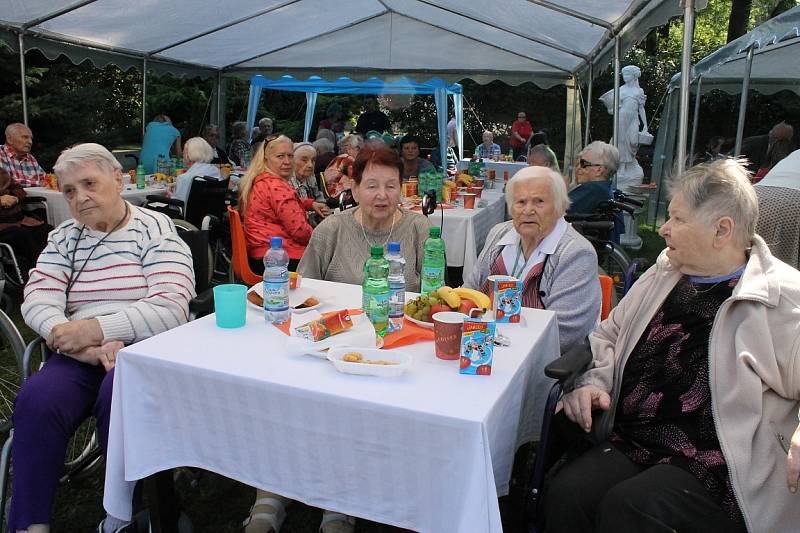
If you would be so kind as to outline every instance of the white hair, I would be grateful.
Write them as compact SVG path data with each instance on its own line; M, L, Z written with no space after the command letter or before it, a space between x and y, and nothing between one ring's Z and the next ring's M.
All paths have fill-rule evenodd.
M578 157L583 157L586 153L591 151L594 154L601 160L591 162L601 164L607 169L609 175L613 175L617 170L619 166L619 162L620 158L618 149L614 146L602 141L594 141L585 147L579 152Z
M57 177L60 178L76 170L87 165L94 165L104 172L110 174L122 170L122 166L109 150L100 144L92 143L82 143L62 151L54 166L54 171Z
M671 197L681 194L691 212L697 213L701 220L711 225L723 217L730 217L734 224L733 234L736 244L748 249L755 233L759 212L758 198L749 178L749 173L742 159L725 158L697 165L688 169L680 176L670 181L668 189Z
M7 137L15 135L19 131L24 129L31 130L25 124L21 123L13 123L8 125L5 129L5 136Z
M535 166L528 166L518 171L508 182L505 189L505 196L507 207L510 213L514 200L514 194L515 186L527 184L539 178L547 178L550 182L550 186L557 214L559 217L565 214L571 203L568 194L564 178L557 172L547 167Z
M329 139L325 138L319 138L312 143L315 148L320 155L330 152L333 152L334 146L333 142Z
M184 146L184 152L188 160L194 163L210 163L214 156L213 149L207 141L201 137L194 137L187 140Z

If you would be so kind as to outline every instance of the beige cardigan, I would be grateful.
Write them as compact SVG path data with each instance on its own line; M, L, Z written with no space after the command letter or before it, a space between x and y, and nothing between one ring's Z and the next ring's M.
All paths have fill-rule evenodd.
M745 270L731 297L721 305L712 328L709 350L709 377L716 430L729 470L734 492L750 532L774 532L800 530L800 494L790 494L786 481L786 456L774 434L779 431L789 441L797 426L800 395L800 272L773 257L762 239L756 235ZM578 386L593 384L611 393L612 405L594 427L596 437L603 440L610 433L624 367L628 357L651 319L681 276L663 251L654 266L646 272L609 316L590 337L594 360L593 367L579 379Z

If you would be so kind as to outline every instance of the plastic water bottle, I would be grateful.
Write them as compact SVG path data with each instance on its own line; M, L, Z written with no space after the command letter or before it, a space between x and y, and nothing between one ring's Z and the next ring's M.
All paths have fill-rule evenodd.
M362 288L363 302L363 308L368 318L372 323L378 335L384 336L388 328L389 306L390 291L388 279L389 273L389 263L384 256L384 250L381 245L371 246L371 256L366 262L364 268L364 279Z
M136 169L136 185L137 189L144 189L146 185L145 180L145 171L143 165L139 164Z
M513 148L510 148L509 151L509 161L513 162L515 161L514 156L514 152Z
M396 331L402 329L405 303L405 278L404 274L406 261L400 252L400 242L388 242L388 252L385 257L389 264L389 273L388 280L390 293L389 308L389 323L388 327L390 332Z
M289 278L288 271L289 257L283 246L283 238L273 236L270 240L270 247L264 255L263 293L265 322L275 324L282 324L288 321L290 316L289 309Z
M424 244L424 252L422 268L421 293L427 294L436 290L440 287L444 285L445 266L445 246L444 242L441 238L441 232L439 227L431 227L429 231L429 237Z

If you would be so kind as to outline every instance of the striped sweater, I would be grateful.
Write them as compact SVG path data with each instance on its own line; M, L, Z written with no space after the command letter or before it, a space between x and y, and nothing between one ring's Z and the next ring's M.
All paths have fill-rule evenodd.
M21 312L26 323L43 337L47 337L55 325L73 320L96 318L99 322L106 341L117 340L130 344L188 322L188 302L195 296L193 264L190 249L179 236L173 223L166 215L130 205L131 215L127 225L107 237L91 254L92 249L106 234L86 227L81 234L81 224L72 219L64 222L50 233L47 246L40 256L26 286ZM68 280L80 271L90 253L91 257L65 298Z

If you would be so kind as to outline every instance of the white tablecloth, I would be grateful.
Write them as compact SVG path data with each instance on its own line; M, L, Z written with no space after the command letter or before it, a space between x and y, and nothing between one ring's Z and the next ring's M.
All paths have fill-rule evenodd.
M72 218L68 205L61 192L57 190L48 189L43 187L30 187L25 189L28 196L44 197L47 204L47 222L54 227L71 218ZM127 184L125 189L121 194L122 197L134 205L143 205L148 194L164 194L164 189L149 187L142 189L136 189L135 185Z
M497 184L497 188L483 191L482 197L487 203L486 207L471 209L452 209L438 210L428 217L431 226L442 226L442 212L444 219L442 234L446 247L447 265L453 267L463 267L464 277L471 271L482 248L489 230L495 225L503 221L506 209L505 200L502 191L502 185Z
M431 341L401 348L414 358L413 366L401 377L393 379L339 374L327 360L283 353L287 337L264 322L260 312L249 306L246 327L232 330L217 329L212 315L123 349L118 359L115 373L104 501L105 510L118 517L129 517L133 481L176 466L195 466L317 506L426 533L493 533L502 531L497 496L507 493L514 452L520 444L538 437L542 408L551 383L541 371L559 353L556 318L553 312L524 309L525 325L499 327L511 340L512 346L496 348L492 376L460 376L457 362L436 359ZM360 306L360 287L312 280L302 281L337 306Z
M483 159L487 170L492 169L496 171L496 179L502 183L504 170L509 172L509 180L517 172L523 168L528 167L527 163L521 162L509 162L495 161L487 159ZM467 169L470 159L465 158L460 161L458 165L458 169Z

